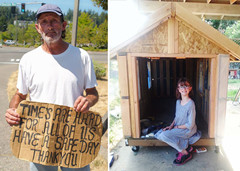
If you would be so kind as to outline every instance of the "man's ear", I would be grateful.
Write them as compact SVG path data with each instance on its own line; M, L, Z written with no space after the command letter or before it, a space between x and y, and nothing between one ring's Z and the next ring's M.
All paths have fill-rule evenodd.
M62 31L64 31L66 29L67 23L65 20L62 24L63 26Z
M40 32L41 34L39 27L39 25L37 24L35 24L35 27L39 34Z

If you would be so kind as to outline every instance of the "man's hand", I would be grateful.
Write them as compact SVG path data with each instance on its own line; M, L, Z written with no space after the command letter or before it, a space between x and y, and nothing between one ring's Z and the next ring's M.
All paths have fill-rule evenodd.
M87 112L89 109L90 108L90 104L86 97L80 96L75 100L74 107L74 108L77 112L81 111L79 112Z
M96 103L98 100L98 93L95 87L93 88L86 89L86 97L82 96L79 96L75 101L74 105L74 109L78 112L80 111L81 112L87 112L89 109L91 107L96 104Z
M7 110L5 114L5 117L6 121L10 126L14 125L18 125L20 122L20 115L14 111L16 111L16 109L14 108L11 108L7 109Z
M12 98L9 105L9 110L8 108L5 114L5 117L6 121L10 126L19 124L20 122L20 116L17 112L16 114L16 109L21 101L24 100L26 100L27 95L24 95L19 92L19 90L17 90L15 94Z

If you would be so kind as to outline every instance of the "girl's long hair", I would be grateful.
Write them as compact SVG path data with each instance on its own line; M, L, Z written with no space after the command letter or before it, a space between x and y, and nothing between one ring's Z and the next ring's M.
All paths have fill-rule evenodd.
M177 84L176 93L176 98L181 100L181 94L178 89L179 87L178 88L179 84L181 86L185 86L183 85L192 87L192 85L190 81L186 78L180 78ZM189 97L192 98L193 98L194 92L193 94L193 90L192 89L189 93Z

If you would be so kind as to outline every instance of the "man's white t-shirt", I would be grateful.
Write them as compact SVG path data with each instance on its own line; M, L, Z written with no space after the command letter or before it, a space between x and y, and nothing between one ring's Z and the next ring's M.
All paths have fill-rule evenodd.
M96 77L94 71L93 65L91 59L86 51L82 49L73 46L69 44L69 47L62 53L57 55L53 55L48 53L43 50L41 46L25 54L22 58L19 65L19 69L17 87L22 94L25 95L29 92L30 100L33 101L47 103L51 103L59 105L63 105L73 107L75 100L81 95L83 95L84 90L97 86Z

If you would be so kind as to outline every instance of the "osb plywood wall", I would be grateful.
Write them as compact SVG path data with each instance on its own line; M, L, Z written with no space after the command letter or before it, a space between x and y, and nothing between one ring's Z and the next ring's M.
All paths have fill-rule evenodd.
M164 22L154 29L148 33L142 36L138 39L129 45L128 47L124 48L124 51L129 52L151 53L167 53L168 51L168 46L167 48L168 42L168 26L167 22Z
M227 52L226 52L219 47L214 44L204 37L195 31L188 27L186 23L182 22L179 21L178 23L179 39L179 43L178 41L179 49L178 47L179 53L190 54L227 54Z

